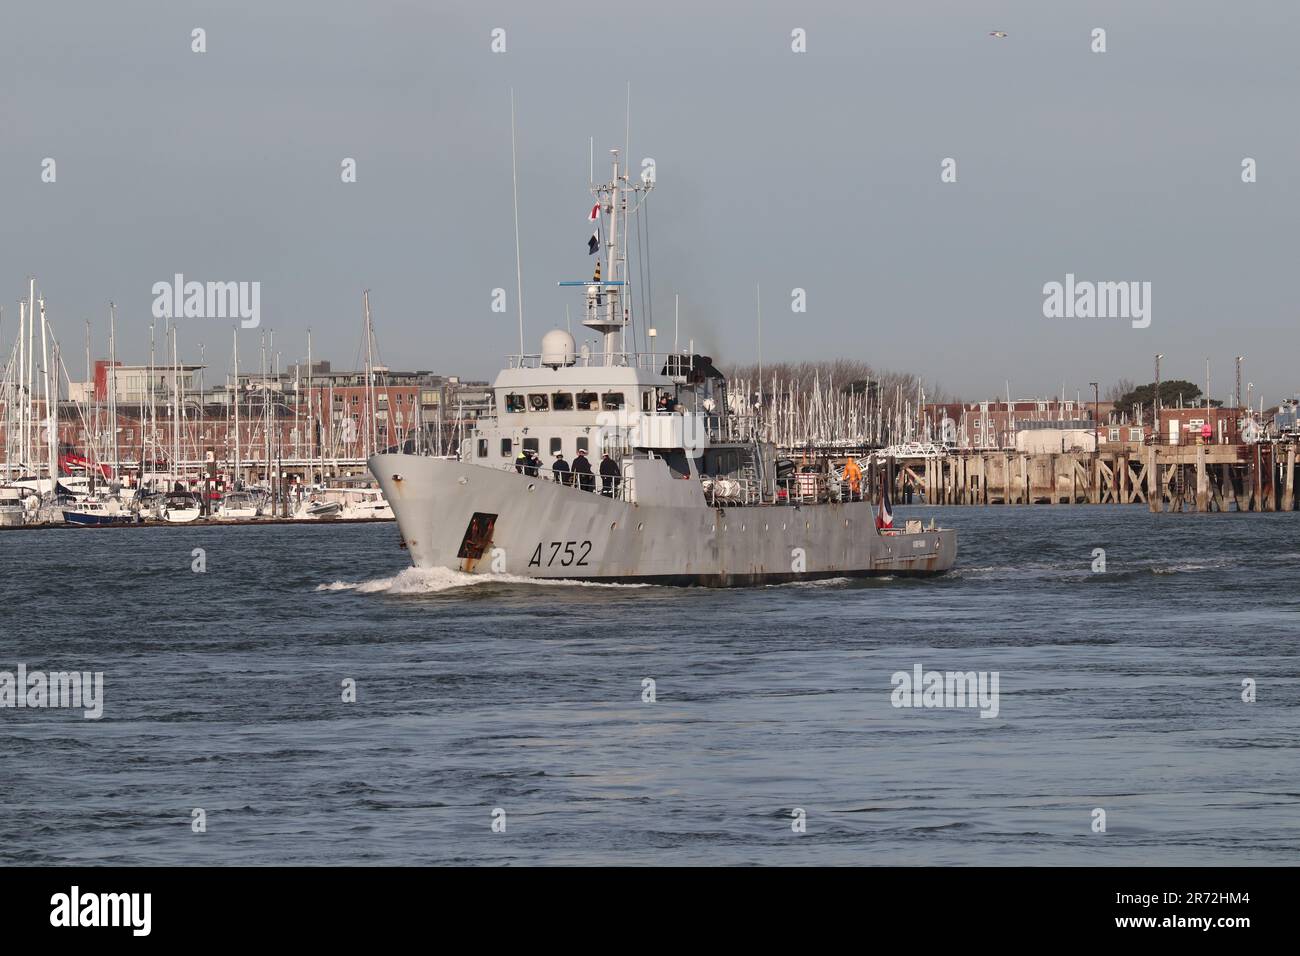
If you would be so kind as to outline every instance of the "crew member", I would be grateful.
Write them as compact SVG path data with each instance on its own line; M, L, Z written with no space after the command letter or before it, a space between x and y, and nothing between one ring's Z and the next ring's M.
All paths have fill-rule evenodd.
M524 474L528 459L526 452L521 448L515 460L516 471L520 474Z
M607 453L602 455L599 471L602 478L602 488L601 493L607 497L616 497L621 479L621 472L619 467Z
M860 500L860 496L862 477L861 469L855 458L849 458L843 471L843 478L849 485L851 500Z
M565 485L570 485L570 468L561 451L556 451L552 468L553 477L556 482Z
M577 487L584 491L594 491L595 484L590 463L587 459L585 449L579 448L571 467L572 475Z

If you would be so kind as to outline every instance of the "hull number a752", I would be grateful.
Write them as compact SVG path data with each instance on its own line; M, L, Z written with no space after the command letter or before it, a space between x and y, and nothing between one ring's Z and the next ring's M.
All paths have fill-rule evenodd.
M592 548L592 541L568 541L562 542L554 541L547 543L539 543L529 563L529 567L574 566L587 566L587 560ZM544 549L549 550L549 557L544 558Z

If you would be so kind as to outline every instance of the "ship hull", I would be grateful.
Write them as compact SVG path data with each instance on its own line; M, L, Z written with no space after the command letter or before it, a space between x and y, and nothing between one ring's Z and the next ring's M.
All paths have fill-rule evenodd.
M951 529L880 535L874 527L874 510L866 501L812 505L708 507L696 482L678 482L672 503L616 500L537 477L434 457L381 453L368 462L394 512L404 546L417 568L447 568L468 573L498 573L542 579L716 587L741 587L845 577L938 575L950 569L955 561L956 535Z

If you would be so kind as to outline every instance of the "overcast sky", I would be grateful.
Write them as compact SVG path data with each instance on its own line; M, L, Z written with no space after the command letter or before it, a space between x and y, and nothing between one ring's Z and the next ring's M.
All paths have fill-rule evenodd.
M153 284L172 278L262 282L261 316L286 364L304 356L311 326L316 357L353 367L361 344L361 291L369 287L382 358L391 366L488 378L517 345L508 91L517 99L525 332L529 351L572 301L556 280L586 278L588 136L595 136L598 162L623 141L626 83L631 82L631 157L654 157L659 179L650 207L656 325L671 333L672 294L681 294L684 334L725 363L756 359L754 286L762 283L765 360L849 357L920 374L958 397L1029 396L1152 376L1152 355L1163 352L1162 376L1202 380L1210 356L1215 398L1229 394L1235 354L1270 403L1297 390L1297 267L1300 5L1293 2L1066 3L1018 2L797 3L351 2L337 0L99 1L5 4L0 13L0 288L7 351L27 275L34 272L65 350L81 357L85 320L92 319L96 354L106 353L108 299L118 302L121 358L145 359ZM1045 319L1042 286L1070 273L1082 280L1152 282L1151 327L1135 330L1126 319ZM180 322L181 353L224 373L231 349L230 322L189 318ZM241 363L255 363L260 330L240 331ZM508 314L490 311L495 287L508 289ZM957 183L939 182L944 157L957 160ZM357 183L339 181L343 158L356 158ZM1258 183L1242 183L1242 158L1257 160ZM790 312L793 288L807 290L807 313ZM193 28L206 30L207 53L190 52ZM505 29L507 53L491 53L491 30ZM1093 28L1105 28L1107 53L1091 52ZM807 53L791 52L793 29L806 30ZM56 182L40 181L44 158L56 160Z

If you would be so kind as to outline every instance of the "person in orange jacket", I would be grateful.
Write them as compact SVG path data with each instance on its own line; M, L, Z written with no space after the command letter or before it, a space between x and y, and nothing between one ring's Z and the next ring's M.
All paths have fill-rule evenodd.
M851 500L860 500L861 485L862 479L862 472L860 467L855 459L849 458L843 470L843 478L849 485Z

